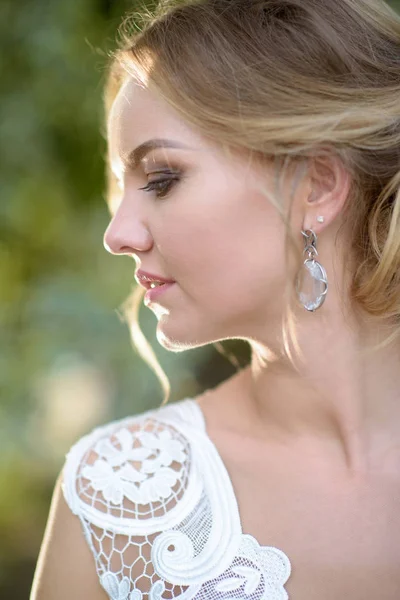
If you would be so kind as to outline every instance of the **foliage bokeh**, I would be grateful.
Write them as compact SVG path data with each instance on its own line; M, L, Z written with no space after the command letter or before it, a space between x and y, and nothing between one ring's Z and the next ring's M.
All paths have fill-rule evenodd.
M102 94L109 51L115 47L116 31L125 13L154 5L153 0L81 0L77 2L42 0L2 0L0 7L0 60L2 79L0 137L2 147L0 221L0 535L0 598L22 600L28 597L56 477L71 444L96 425L160 405L163 395L158 380L131 347L128 329L118 310L134 284L134 263L129 257L111 257L103 248L102 237L110 218L105 201L103 117ZM231 375L235 368L211 347L175 355L162 350L155 339L155 316L145 308L141 314L141 324L172 384L171 401L196 394ZM231 342L223 346L247 360L243 343ZM390 3L400 9L400 0Z

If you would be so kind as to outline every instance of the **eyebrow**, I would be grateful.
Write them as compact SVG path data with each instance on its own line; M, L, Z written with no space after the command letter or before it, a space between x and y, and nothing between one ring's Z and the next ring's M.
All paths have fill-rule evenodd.
M141 160L149 153L154 150L158 148L167 148L186 149L191 150L193 149L179 142L171 140L163 139L151 139L143 143L133 150L126 155L122 157L123 164L132 169L137 168Z

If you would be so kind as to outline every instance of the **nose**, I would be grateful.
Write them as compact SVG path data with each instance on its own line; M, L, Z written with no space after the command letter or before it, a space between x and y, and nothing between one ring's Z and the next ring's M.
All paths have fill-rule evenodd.
M125 210L122 203L106 229L103 238L103 244L105 249L110 253L115 255L122 254L133 254L138 251L143 252L148 251L152 245L152 240L149 232L144 223Z

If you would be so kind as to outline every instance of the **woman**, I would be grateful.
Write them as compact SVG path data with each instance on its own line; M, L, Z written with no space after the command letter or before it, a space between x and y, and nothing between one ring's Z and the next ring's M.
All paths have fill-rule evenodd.
M103 241L109 253L134 257L143 301L157 315L157 340L174 353L231 338L248 340L252 351L251 364L213 390L96 429L73 446L58 480L32 592L33 600L176 598L272 600L288 598L296 600L397 600L400 596L400 364L400 18L382 0L204 0L164 6L133 35L126 34L122 48L114 57L106 93L111 219Z

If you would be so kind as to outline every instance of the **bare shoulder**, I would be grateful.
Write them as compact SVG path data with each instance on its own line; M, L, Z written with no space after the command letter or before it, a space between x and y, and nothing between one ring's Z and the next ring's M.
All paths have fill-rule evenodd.
M77 441L68 452L63 468L56 482L45 532L34 578L30 600L104 600L117 597L126 598L133 592L137 595L139 590L147 594L152 583L151 574L155 575L152 559L153 534L163 531L168 514L184 494L190 470L190 441L183 426L191 419L190 405L185 401L174 406L152 409L137 415L100 425Z
M62 473L60 473L55 486L48 519L40 552L34 577L30 600L79 600L107 600L107 595L100 585L94 566L93 557L82 533L82 528L78 517L72 513L65 500L62 490Z

